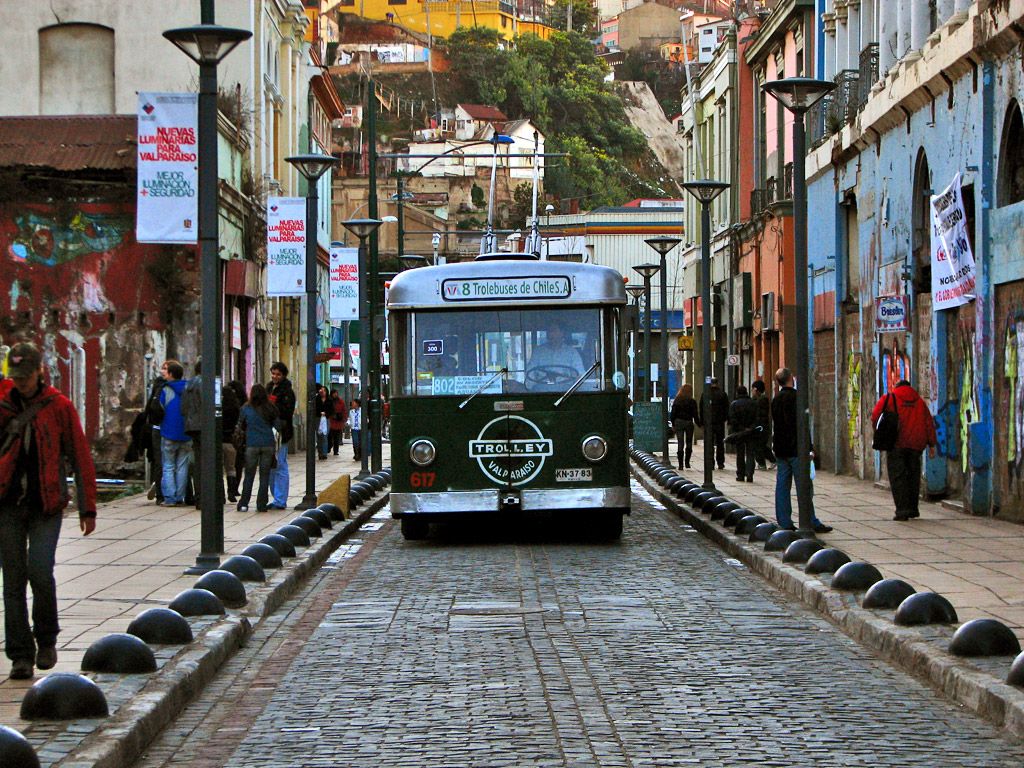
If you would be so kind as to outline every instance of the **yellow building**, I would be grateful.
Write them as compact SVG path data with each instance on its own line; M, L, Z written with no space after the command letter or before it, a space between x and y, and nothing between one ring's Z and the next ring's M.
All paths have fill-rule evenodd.
M502 0L332 0L325 12L337 10L343 13L353 13L368 19L392 22L410 31L436 37L448 37L459 27L481 26L497 30L504 39L509 40L524 34L534 34L546 40L553 30L531 14L517 13L516 3ZM542 2L540 8L547 8Z

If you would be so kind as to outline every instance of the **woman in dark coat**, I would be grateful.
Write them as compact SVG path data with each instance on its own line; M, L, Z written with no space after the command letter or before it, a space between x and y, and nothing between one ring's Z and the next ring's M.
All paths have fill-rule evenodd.
M270 472L276 452L276 447L273 426L278 417L277 408L269 400L266 389L261 384L254 384L250 391L249 402L240 409L239 423L245 431L246 438L245 461L245 476L241 495L237 508L239 512L247 512L255 477L258 469L259 477L259 485L257 495L257 511L263 512L268 510Z
M690 468L695 423L699 427L698 405L693 396L692 386L688 384L683 384L673 401L670 415L670 419L677 437L678 445L678 462L681 467Z

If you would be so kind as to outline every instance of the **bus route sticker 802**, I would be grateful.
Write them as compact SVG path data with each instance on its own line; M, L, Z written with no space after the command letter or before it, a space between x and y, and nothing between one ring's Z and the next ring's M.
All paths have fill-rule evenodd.
M531 421L521 416L511 414L498 417L489 422L481 429L478 438L469 442L469 457L476 459L483 473L491 480L502 485L518 486L526 484L536 477L543 467L546 458L553 455L553 441L544 437L539 428Z
M555 470L555 478L556 482L587 482L593 480L593 469L589 468L561 468Z

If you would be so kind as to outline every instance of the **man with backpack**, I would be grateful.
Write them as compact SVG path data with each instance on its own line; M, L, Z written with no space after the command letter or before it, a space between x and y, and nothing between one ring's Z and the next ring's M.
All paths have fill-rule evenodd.
M930 455L934 457L937 441L934 420L927 406L907 380L900 380L891 392L881 397L872 410L872 423L875 427L874 449L886 451L886 464L890 487L896 509L894 520L903 521L919 517L919 501L922 466L922 452L926 447L930 448Z
M201 464L202 394L201 360L197 360L194 366L194 376L188 381L182 394L181 405L181 413L185 432L192 444L192 456L190 468L190 475L192 482L192 489L196 508L199 509Z
M192 451L191 440L185 430L185 425L182 413L182 395L185 391L184 368L178 360L167 360L164 365L166 371L167 381L161 389L158 401L163 413L160 429L160 438L162 465L162 478L163 506L179 506L184 504L188 480L188 466Z

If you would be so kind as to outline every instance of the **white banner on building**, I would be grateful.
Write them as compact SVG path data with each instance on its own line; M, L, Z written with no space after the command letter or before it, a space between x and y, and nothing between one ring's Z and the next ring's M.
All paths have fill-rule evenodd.
M184 93L143 93L139 94L137 126L137 208L136 241L140 243L162 243L169 244L196 243L198 232L198 160L197 95Z
M330 319L334 321L344 321L357 320L359 315L358 297L359 287L358 248L332 247L330 251Z
M931 197L931 218L932 222L931 259L933 310L954 308L975 299L975 263L968 236L967 223L961 193L961 181L958 173L951 184L941 194Z
M267 295L276 297L301 296L306 292L305 279L306 225L305 215L306 199L299 197L269 197L267 201Z

